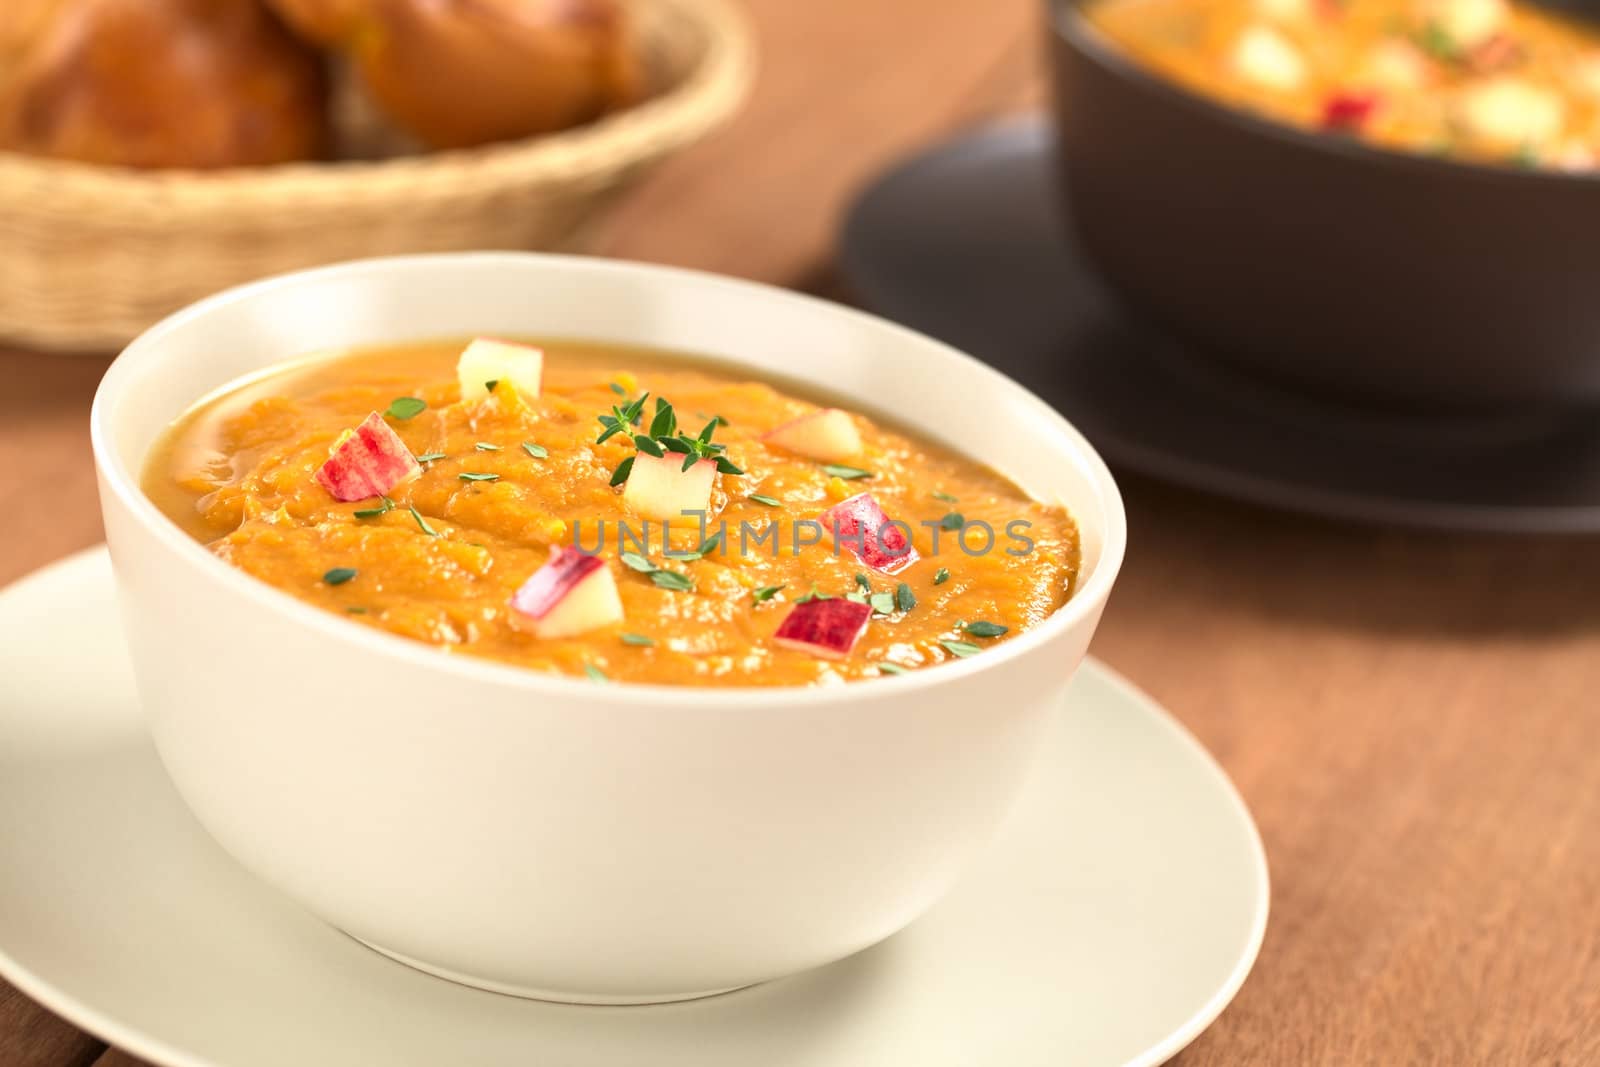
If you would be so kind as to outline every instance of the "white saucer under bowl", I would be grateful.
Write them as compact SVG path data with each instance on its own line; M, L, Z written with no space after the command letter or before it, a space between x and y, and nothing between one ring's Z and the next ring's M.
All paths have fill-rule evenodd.
M1240 987L1259 949L1268 910L1267 867L1259 838L1243 802L1216 764L1164 711L1093 661L1081 669L1033 779L998 841L939 905L908 929L875 948L818 971L704 1001L639 1008L578 1007L527 1001L459 986L392 962L327 926L239 869L192 819L170 785L142 727L113 606L111 576L103 549L63 561L0 593L0 781L0 975L65 1018L152 1062L184 1067L549 1063L570 1067L934 1067L1158 1064L1176 1053L1217 1016Z

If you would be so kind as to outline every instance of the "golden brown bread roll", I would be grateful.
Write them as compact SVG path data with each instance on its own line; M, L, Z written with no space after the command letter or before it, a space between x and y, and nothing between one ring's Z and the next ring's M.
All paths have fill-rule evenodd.
M616 0L269 0L284 19L310 39L347 53L374 101L395 122L434 147L459 147L522 137L577 125L634 100L639 92L640 75L624 12Z
M347 38L353 31L357 20L369 5L368 0L267 0L279 16L295 30L311 41L323 45L333 45Z
M320 58L286 30L259 0L0 0L0 148L44 156L127 166L208 168L276 163L320 155L326 138L324 74Z

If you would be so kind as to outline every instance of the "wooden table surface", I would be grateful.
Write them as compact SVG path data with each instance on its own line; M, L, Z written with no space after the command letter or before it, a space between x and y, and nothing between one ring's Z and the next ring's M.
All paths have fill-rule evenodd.
M1200 1065L1600 1065L1600 539L1456 537L1349 527L1269 513L1124 477L1132 533L1127 563L1094 651L1169 706L1225 764L1257 817L1273 869L1272 917L1261 957L1235 1004L1175 1062ZM1037 4L1029 0L749 0L764 45L762 82L737 124L657 172L612 215L601 250L831 292L830 236L852 191L895 156L969 122L1036 104L1039 91ZM0 351L0 515L6 517L0 583L100 538L85 419L105 359ZM128 1067L133 1062L0 984L0 1065Z

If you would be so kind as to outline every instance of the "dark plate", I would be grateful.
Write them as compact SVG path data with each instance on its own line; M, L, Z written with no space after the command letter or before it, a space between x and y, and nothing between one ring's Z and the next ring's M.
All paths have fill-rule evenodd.
M1265 505L1344 519L1439 528L1531 532L1600 532L1600 418L1569 413L1488 416L1387 414L1333 404L1269 386L1206 362L1123 311L1084 263L1060 214L1052 170L1052 136L1042 120L1027 120L980 130L933 149L880 178L855 204L843 228L841 263L847 281L868 307L971 352L1030 387L1064 413L1114 464L1173 482Z

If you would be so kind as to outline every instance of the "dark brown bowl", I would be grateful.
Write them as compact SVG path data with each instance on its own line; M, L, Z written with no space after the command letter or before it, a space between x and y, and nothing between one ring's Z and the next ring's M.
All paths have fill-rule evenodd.
M1062 182L1083 243L1112 287L1134 308L1202 347L1213 358L1253 373L1370 403L1407 407L1506 407L1600 401L1600 177L1459 163L1369 148L1349 138L1301 132L1211 103L1137 67L1082 16L1078 0L1049 0Z

